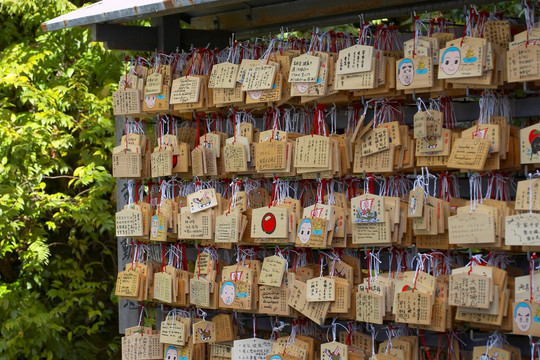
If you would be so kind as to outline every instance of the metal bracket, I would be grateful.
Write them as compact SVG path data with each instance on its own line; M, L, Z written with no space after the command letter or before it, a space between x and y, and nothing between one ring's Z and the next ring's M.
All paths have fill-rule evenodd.
M529 90L528 87L527 83L525 80L523 83L523 90L524 94L529 95L539 95L540 93L540 91L538 90Z
M481 96L480 95L476 95L470 94L470 90L468 85L466 88L466 96L467 98L476 99L481 98Z

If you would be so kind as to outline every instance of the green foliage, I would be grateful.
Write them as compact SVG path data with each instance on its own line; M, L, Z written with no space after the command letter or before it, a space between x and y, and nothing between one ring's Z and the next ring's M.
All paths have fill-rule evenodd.
M511 0L502 2L481 5L476 7L478 11L485 11L489 13L496 13L504 11L504 18L518 18L522 10L522 2L519 0ZM466 21L466 15L469 7L468 5L460 8L452 9L444 12L438 11L429 13L425 12L416 14L422 19L426 19L441 16L449 20L453 21L459 26L464 26ZM412 31L412 16L409 14L403 14L403 17L396 19L402 31Z
M111 301L116 265L116 240L114 236L114 180L110 175L110 153L114 143L114 119L112 115L111 94L122 68L120 55L104 50L101 44L92 43L89 30L78 29L43 33L40 26L42 22L72 10L81 5L64 0L0 0L0 16L3 26L0 42L0 189L0 350L1 359L93 359L112 358L118 351L116 305Z

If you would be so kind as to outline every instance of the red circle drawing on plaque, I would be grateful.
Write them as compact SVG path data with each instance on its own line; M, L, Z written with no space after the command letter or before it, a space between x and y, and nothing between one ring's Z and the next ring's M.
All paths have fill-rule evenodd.
M266 234L271 234L275 231L277 223L276 220L275 215L271 213L266 213L263 217L261 222L261 226L263 230Z

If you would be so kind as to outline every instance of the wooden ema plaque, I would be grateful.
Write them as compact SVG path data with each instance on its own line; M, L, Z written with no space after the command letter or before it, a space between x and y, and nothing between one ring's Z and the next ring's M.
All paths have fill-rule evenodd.
M532 164L540 162L540 124L537 124L524 128L520 130L520 160L521 164Z
M306 299L309 303L310 302L335 301L335 295L336 281L332 278L322 277L318 277L313 279L309 279L306 283L307 288Z
M320 325L324 322L330 306L330 301L316 302L308 302L306 298L307 286L305 283L295 280L291 288L290 296L288 301L288 305L290 306L312 320L316 323Z
M416 56L413 58L406 58L396 61L396 86L397 90L414 89L428 88L433 86L434 79L432 58L428 56Z
M140 178L142 171L142 155L140 152L126 151L120 151L112 155L113 161L112 167L113 177L122 178Z
M116 227L116 237L126 237L143 236L143 224L142 211L138 210L132 209L125 209L121 211L116 213L115 217Z
M288 209L276 207L266 207L268 206L252 210L251 233L251 237L256 238L287 238L289 233L288 228Z
M201 321L193 323L193 344L202 343L214 343L216 340L216 331L215 324L211 321Z
M260 339L258 338L247 338L249 339L234 340L233 345L233 350L232 359L243 360L249 360L253 359L262 360L266 360L267 354L272 353L272 346L274 343L274 341Z
M250 283L243 281L228 281L222 281L219 286L219 307L224 308L244 310L251 310L252 304L252 295L253 291Z
M319 56L313 56L308 54L304 54L297 57L293 58L291 63L288 80L289 83L313 83L317 81L317 77L319 72L320 60Z
M170 316L166 318L166 320L161 322L160 335L160 342L163 343L184 346L186 341L185 337L186 335L185 326L184 322L180 320L181 318L177 316Z
M281 287L284 272L286 271L287 262L283 257L275 256L266 257L264 260L258 282L259 285L266 285L276 287Z
M289 296L289 288L285 286L278 287L270 286L259 286L258 293L259 291L259 313L264 314L271 315L290 316L290 308L287 303Z
M512 322L512 330L514 334L528 335L535 336L540 336L540 303L533 301L534 302L526 301L519 302L514 302L512 308L513 309L512 314L513 315Z
M448 160L447 167L477 171L483 170L489 151L491 141L477 138L473 139L468 139L460 138L454 142L450 156Z
M296 239L296 246L301 247L307 247L322 248L326 247L327 231L327 227L328 221L323 218L312 217L308 217L301 220L298 225L298 229Z
M273 64L266 65L260 64L249 68L245 71L242 87L242 91L249 91L266 90L271 89L274 82L277 67Z
M236 85L236 79L239 68L239 65L228 62L216 64L212 66L212 72L210 76L208 87L211 88L234 89Z
M333 341L335 342L332 342L321 344L321 360L348 360L348 345Z
M351 210L352 222L355 224L365 224L385 222L385 206L384 197L371 194L364 194L351 199Z
M140 90L136 89L127 89L125 90L120 90L113 92L112 98L113 100L113 115L121 115L142 114L142 107L141 94Z

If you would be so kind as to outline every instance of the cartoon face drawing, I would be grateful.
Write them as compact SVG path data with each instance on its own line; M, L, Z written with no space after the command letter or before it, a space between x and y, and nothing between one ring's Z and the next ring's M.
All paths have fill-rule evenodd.
M398 78L401 83L403 86L407 86L411 85L412 81L413 81L414 73L413 71L414 65L412 60L406 58L399 63L398 70Z
M516 307L514 313L514 322L518 328L520 330L524 332L528 331L531 325L532 320L532 316L531 309L529 305L521 301Z
M176 347L170 346L166 349L164 360L179 360L178 357L178 351Z
M325 355L327 355L329 360L341 360L341 356L339 352L340 352L340 347L338 347L332 352L328 349L325 350Z
M456 47L450 47L443 53L440 66L444 73L448 75L452 75L457 72L461 63L461 54L460 50Z
M306 244L308 242L312 232L312 224L311 220L307 219L305 219L300 223L298 231L298 237L300 241L302 244Z
M302 93L302 94L306 92L308 90L309 84L310 83L296 83L296 85L298 92Z
M144 100L148 108L152 109L155 105L156 99L156 95L145 95L145 100Z
M201 336L201 340L204 342L210 340L212 336L211 332L210 323L206 328L205 330L199 329L198 330L198 331Z
M250 96L252 100L259 100L261 98L263 91L261 90L257 90L253 91L249 91L247 92L249 96Z
M230 281L227 281L222 285L220 293L220 296L224 304L228 306L232 305L234 301L236 289L234 283Z

